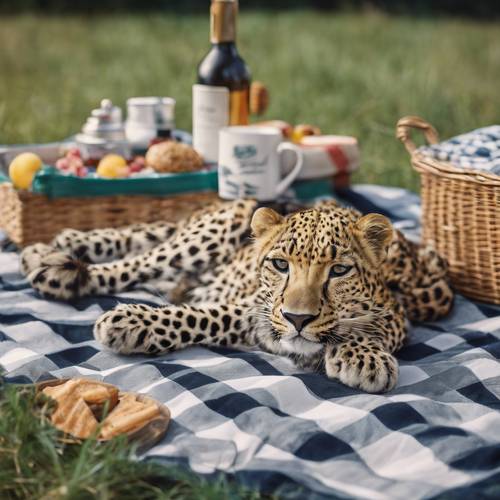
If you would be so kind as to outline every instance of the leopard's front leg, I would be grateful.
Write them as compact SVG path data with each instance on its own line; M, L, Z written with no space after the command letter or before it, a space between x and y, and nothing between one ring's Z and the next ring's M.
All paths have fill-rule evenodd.
M398 362L392 354L402 346L407 334L407 320L401 305L393 302L391 307L379 311L378 317L372 319L370 323L353 326L350 332L345 334L345 340L339 343L327 345L324 359L326 372L329 377L334 378L353 388L358 388L371 393L381 393L386 392L394 388L398 379ZM345 320L348 325L349 319Z
M377 342L367 341L350 341L340 344L327 346L325 353L325 369L328 377L337 379L348 386L371 393L381 393L389 391L396 385L398 377L398 364L396 359Z
M122 304L102 315L97 321L94 327L94 336L100 343L117 352L124 354L141 353L158 354L180 349L194 345L205 345L240 346L248 343L253 325L245 306L235 305L212 304L194 307L189 305L154 307L143 305L130 305Z

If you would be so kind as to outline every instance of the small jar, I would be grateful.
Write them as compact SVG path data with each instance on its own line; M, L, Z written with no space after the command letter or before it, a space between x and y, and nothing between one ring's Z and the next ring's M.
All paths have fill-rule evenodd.
M120 155L128 159L131 155L130 145L126 141L121 109L113 104L109 99L103 99L100 104L99 108L92 110L91 115L86 121L82 128L82 132L75 137L77 145L80 150L83 159L88 162L96 162L106 154L112 153Z
M127 100L127 118L125 126L125 134L133 149L138 151L147 149L149 145L158 140L171 139L173 130L175 126L175 99L168 97L135 97Z

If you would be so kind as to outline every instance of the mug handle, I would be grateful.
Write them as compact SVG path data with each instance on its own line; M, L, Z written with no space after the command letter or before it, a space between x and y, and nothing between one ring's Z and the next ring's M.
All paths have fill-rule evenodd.
M284 142L279 144L277 150L280 157L280 165L282 164L281 159L282 152L286 150L290 150L294 152L296 156L296 161L294 166L289 174L283 179L279 183L276 188L276 196L282 195L295 179L301 170L303 166L304 158L302 150L296 145L288 142Z

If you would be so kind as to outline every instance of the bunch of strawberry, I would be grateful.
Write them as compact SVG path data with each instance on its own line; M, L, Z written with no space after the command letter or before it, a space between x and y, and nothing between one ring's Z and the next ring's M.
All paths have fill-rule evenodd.
M89 174L89 170L82 159L81 154L78 148L71 148L66 152L65 156L57 160L55 165L58 170L65 175L74 175L80 177L84 177ZM146 168L145 159L143 156L136 156L128 163L125 158L118 155L107 155L97 164L97 174L100 174L99 167L105 159L108 164L110 161L110 157L113 157L113 162L116 164L118 162L121 169L121 174L117 177L128 177L142 171ZM116 175L100 175L106 177L116 177Z
M129 175L140 172L147 167L146 166L146 165L144 156L135 156L132 161L128 164L129 174Z
M74 175L80 177L84 177L88 174L88 170L84 163L80 152L78 148L71 148L67 151L65 156L57 160L55 165L63 174L68 175Z

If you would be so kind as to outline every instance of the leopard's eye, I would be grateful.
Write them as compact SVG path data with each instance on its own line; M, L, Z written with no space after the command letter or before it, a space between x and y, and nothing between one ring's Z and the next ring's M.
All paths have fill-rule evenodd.
M352 268L352 266L339 264L333 265L330 271L329 276L332 277L338 277L346 275Z
M284 273L288 271L289 265L287 261L283 259L271 259L271 261L276 270L280 272Z

